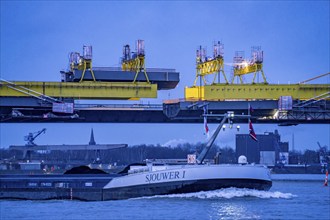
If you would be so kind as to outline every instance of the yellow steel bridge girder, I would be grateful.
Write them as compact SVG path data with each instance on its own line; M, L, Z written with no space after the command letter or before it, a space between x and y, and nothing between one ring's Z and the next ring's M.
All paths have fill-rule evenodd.
M185 99L190 100L207 100L211 101L226 100L235 100L242 99L246 100L257 99L262 100L266 99L277 100L281 96L292 96L293 99L306 100L329 92L330 88L330 84L310 84L312 85L304 84L295 84L291 85L281 84L280 85L274 84L232 84L228 85L224 84L216 84L212 85L189 87L185 87Z
M44 95L56 98L63 98L86 99L122 99L126 100L129 99L152 98L157 98L157 84L153 84L142 82L135 83L111 82L85 82L87 81L79 83L71 82L12 82L11 87L21 90L22 87L35 91ZM0 83L0 97L29 97L29 92L24 93L11 88L6 85L10 84Z

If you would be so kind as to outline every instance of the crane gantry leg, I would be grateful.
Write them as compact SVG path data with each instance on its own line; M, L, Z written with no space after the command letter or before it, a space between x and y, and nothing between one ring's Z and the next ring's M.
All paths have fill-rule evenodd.
M87 69L91 70L90 71L94 82L96 81L93 70L92 69L92 65L91 61L87 60L83 60L83 69L82 76L79 82L82 82L83 81L86 70Z

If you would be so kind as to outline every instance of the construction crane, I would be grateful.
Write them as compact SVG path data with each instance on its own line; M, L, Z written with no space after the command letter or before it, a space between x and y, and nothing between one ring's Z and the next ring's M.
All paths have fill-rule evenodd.
M24 140L27 141L26 146L36 146L36 143L35 145L34 141L37 137L43 133L47 132L46 131L46 128L43 128L43 129L37 132L32 133L32 132L28 134L28 135L24 137Z
M320 163L323 163L327 161L327 155L326 157L327 153L327 147L326 145L322 147L320 143L317 141L318 147L319 145L320 159Z
M26 140L27 142L25 146L22 146L23 155L23 159L27 159L27 161L31 161L31 148L37 146L34 142L35 139L41 134L46 132L46 128L43 128L43 129L37 132L32 133L31 131L27 136L24 137L25 142Z
M147 82L150 83L148 76L146 72L145 61L145 53L144 40L137 40L136 45L136 51L131 54L130 47L128 44L124 46L123 50L122 65L122 70L125 71L131 71L136 72L133 82L134 83L135 83L139 73L140 73L142 70L144 74Z
M224 57L223 59L224 51L224 44L219 41L213 44L213 57L208 57L205 48L199 47L196 52L196 76L194 81L194 85L195 87L198 79L198 78L202 78L200 79L203 80L205 86L207 83L205 77L207 75L215 74L214 75L214 79L212 83L213 85L214 83L215 85L217 76L218 76L218 83L220 83L220 71L223 74L226 84L228 84L228 81L226 76L224 72Z
M234 83L235 77L239 77L240 83L243 84L243 75L254 73L252 84L255 84L255 79L258 73L261 73L264 81L263 84L268 84L265 76L263 70L263 51L262 51L260 46L255 46L251 48L251 60L246 60L244 57L244 52L242 51L237 51L236 50L233 62L234 61L233 75L232 82L230 83Z
M284 96L289 96L293 100L305 101L298 105L307 105L312 100L317 100L313 102L320 100L329 100L329 84L305 84L305 83L315 79L329 75L329 73L321 75L297 84L268 84L263 69L263 52L260 46L252 47L251 60L246 60L243 51L237 51L235 54L233 66L233 77L230 84L226 83L226 84L215 83L215 78L212 84L208 85L207 86L205 77L206 75L215 73L217 71L222 72L227 82L223 69L223 45L219 42L214 45L214 54L213 58L208 58L206 55L206 50L200 47L197 51L197 66L196 77L193 86L189 87L185 87L185 92L184 96L186 101L196 101L205 100L209 101L240 100L279 100ZM252 84L243 83L243 76L254 73ZM255 82L257 74L262 74L263 79L263 83L257 83ZM235 77L239 77L240 83L234 84ZM196 85L198 78L202 79L200 85ZM201 84L203 80L204 85Z

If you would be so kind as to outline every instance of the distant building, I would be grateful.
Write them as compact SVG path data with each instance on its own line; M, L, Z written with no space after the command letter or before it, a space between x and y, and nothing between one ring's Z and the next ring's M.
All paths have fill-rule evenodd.
M249 163L266 164L265 165L273 166L278 163L284 164L288 164L289 153L288 152L289 149L288 142L281 142L279 133L276 129L274 132L266 132L263 134L257 134L257 142L252 139L248 134L236 134L236 156L237 158L242 155L246 156Z
M28 162L26 163L19 163L21 170L40 170L41 168L41 163L39 162Z

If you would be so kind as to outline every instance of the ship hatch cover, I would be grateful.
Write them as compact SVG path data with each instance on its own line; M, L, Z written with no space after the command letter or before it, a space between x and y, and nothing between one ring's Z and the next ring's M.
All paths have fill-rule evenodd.
M66 171L64 174L108 174L108 173L102 170L98 169L92 169L87 166L78 166L80 167L75 167L71 169Z

